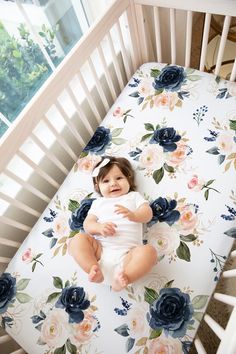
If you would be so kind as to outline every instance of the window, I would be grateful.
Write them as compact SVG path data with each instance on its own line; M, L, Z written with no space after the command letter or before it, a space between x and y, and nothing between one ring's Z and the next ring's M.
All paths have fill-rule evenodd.
M6 132L8 128L32 97L38 89L55 69L74 45L88 29L91 24L104 10L104 8L113 0L97 0L95 5L93 0L63 0L59 1L53 0L9 0L11 1L0 0L0 137Z

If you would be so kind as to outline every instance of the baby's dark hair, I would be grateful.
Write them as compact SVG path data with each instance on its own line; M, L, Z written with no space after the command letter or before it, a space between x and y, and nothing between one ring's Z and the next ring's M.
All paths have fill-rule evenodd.
M103 156L101 161L94 168L99 167L99 166L105 158L109 159L109 161L105 166L101 167L99 171L98 176L94 177L93 178L93 182L96 192L100 193L100 191L98 185L99 181L104 178L113 166L116 165L121 171L128 181L130 186L130 190L128 191L135 191L136 189L135 180L135 176L134 171L131 164L126 158L120 157L107 156Z

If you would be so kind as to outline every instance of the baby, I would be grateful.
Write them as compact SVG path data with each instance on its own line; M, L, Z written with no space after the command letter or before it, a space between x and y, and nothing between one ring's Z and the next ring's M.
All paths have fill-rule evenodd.
M102 196L94 201L83 224L86 234L79 234L74 237L70 245L70 252L75 259L84 271L88 273L88 277L91 282L104 282L112 286L113 291L120 291L149 272L156 263L157 259L156 250L150 245L143 245L142 241L143 231L143 223L148 223L151 219L153 214L148 202L139 193L135 191L134 172L129 161L125 158L103 157L92 173L95 190Z

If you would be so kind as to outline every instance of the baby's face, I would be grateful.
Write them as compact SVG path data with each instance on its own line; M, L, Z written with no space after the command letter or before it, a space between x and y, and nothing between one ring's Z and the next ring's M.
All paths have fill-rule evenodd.
M124 174L121 171L117 165L114 165L110 170L105 177L101 179L98 183L99 188L101 195L107 198L112 198L121 196L128 193L130 188L130 186L128 180Z

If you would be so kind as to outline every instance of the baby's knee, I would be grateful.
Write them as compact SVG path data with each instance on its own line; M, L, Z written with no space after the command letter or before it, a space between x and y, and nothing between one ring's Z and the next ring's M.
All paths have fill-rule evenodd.
M149 245L144 246L146 247L147 257L149 257L150 263L152 263L154 266L157 262L157 252L155 248L151 245L147 244Z
M68 253L73 256L74 254L75 249L76 249L78 244L78 240L79 234L76 234L73 238L69 240L68 245Z

